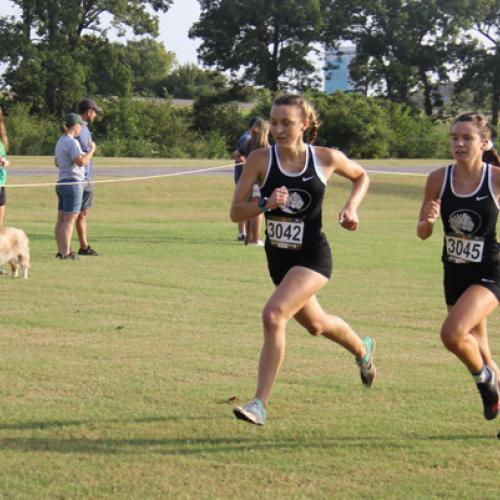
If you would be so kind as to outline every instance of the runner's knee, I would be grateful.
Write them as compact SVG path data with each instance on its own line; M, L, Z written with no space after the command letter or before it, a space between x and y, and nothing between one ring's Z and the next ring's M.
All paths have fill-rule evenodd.
M449 350L453 352L459 348L461 342L465 336L469 333L466 331L453 321L447 319L443 324L441 328L441 340L444 346Z
M267 303L262 312L262 318L264 329L267 331L274 330L282 326L286 322L286 318L283 309L278 305L271 304Z

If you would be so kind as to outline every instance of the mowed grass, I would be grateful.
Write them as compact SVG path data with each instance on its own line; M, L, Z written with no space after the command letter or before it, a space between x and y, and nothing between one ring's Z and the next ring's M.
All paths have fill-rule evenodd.
M415 226L425 178L373 175L370 192L361 209L361 226L355 234L343 230L334 222L351 186L343 179L332 177L325 204L324 227L334 251L334 276L319 296L325 309L344 318L362 335L376 336L378 379L372 390L363 389L351 354L322 338L312 338L292 321L288 330L286 358L269 406L267 425L262 429L234 419L231 399L244 402L253 396L261 338L260 310L273 289L267 271L263 249L245 247L235 241L236 229L227 217L233 186L231 177L174 177L141 182L98 185L89 227L91 242L103 256L74 262L56 261L53 231L57 205L53 188L9 189L6 224L24 228L31 239L32 268L29 280L1 279L0 362L0 495L7 498L237 498L498 498L499 442L495 437L500 422L485 422L476 388L466 370L439 342L439 327L445 313L441 288L440 229L425 243L415 237ZM499 317L494 313L490 322L492 351L500 352ZM50 181L35 176L9 179L11 183Z

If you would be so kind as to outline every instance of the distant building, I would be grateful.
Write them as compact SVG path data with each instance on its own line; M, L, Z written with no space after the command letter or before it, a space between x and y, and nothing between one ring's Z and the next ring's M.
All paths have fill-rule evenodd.
M357 90L349 78L349 65L356 54L356 45L344 44L334 51L327 52L325 56L325 64L324 77L325 85L324 89L326 93L333 93L338 90L346 92Z

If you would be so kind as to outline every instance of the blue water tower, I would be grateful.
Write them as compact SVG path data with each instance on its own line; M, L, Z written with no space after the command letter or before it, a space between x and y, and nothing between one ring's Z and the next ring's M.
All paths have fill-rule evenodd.
M349 65L356 54L356 46L351 44L342 44L335 50L327 52L325 56L325 62L324 79L325 85L324 89L326 93L333 93L337 91L342 91L347 92L356 90L356 88L349 78Z

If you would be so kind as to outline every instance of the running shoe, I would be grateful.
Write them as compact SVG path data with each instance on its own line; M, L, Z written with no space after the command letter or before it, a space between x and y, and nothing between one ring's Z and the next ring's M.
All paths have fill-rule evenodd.
M481 383L477 383L476 385L483 401L484 417L488 420L492 420L497 417L499 410L499 391L496 373L487 366L486 367L490 374L489 382Z
M265 424L266 416L266 411L259 399L253 399L242 407L238 407L234 408L233 412L235 416L239 419L244 420L253 424L262 426Z
M247 243L247 246L256 247L264 247L265 245L263 240L258 240L257 242L253 242Z
M237 241L242 242L244 242L246 238L246 235L244 233L240 233L237 237Z
M360 358L356 356L356 362L360 371L361 380L363 385L367 388L370 388L374 381L376 376L376 368L374 362L375 343L375 339L371 337L366 337L362 340L366 348L366 352L365 356Z
M5 275L9 274L7 270L4 268L0 266L0 275Z
M78 255L94 256L98 256L99 254L90 246L89 246L85 249L80 248L78 251Z

